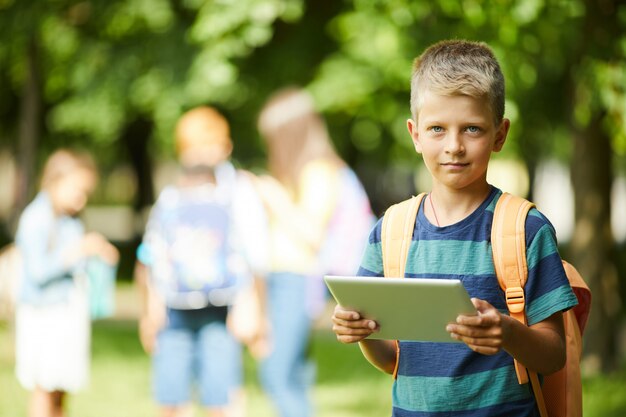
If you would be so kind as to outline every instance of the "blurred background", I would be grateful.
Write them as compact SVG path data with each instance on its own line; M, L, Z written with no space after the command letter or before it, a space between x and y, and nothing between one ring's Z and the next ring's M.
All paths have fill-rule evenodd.
M58 146L78 146L90 150L97 158L101 172L100 184L83 216L88 229L100 231L122 250L117 317L94 325L94 379L90 391L71 400L70 416L154 415L149 392L149 364L138 343L134 321L136 306L131 277L135 250L143 231L146 215L160 189L171 180L175 168L172 130L178 117L192 105L213 104L226 115L232 127L235 164L259 173L265 171L265 151L255 127L260 106L275 89L294 84L308 89L326 118L336 149L362 179L377 216L389 205L429 187L427 176L406 131L412 60L433 42L451 37L487 41L500 60L507 82L506 115L513 123L505 150L496 156L488 178L494 185L532 199L555 225L563 256L576 266L593 290L593 308L585 339L585 416L626 416L626 341L624 305L626 294L626 2L618 0L340 0L0 0L0 244L11 243L20 212L34 195L42 161ZM369 366L353 347L337 346L324 322L319 324L312 350L318 359L318 382L315 393L319 416L380 416L389 412L389 379ZM26 396L13 378L11 324L6 318L0 324L0 416L23 416ZM269 415L254 379L254 362L247 360L253 416Z

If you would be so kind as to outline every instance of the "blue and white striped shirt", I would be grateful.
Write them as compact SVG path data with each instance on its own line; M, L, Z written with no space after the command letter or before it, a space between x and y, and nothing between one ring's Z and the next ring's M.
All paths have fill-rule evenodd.
M518 385L512 357L505 351L489 356L474 352L464 344L400 341L400 352L397 378L393 387L393 417L448 416L538 416L530 384ZM417 217L407 262L405 277L410 278L460 279L471 296L486 300L503 313L508 314L504 296L495 274L490 238L493 212L501 191L494 186L489 196L470 216L455 224L437 228L427 220L423 212L423 202ZM553 314L573 307L578 304L564 271L558 251L554 229L548 220L536 209L532 209L526 221L526 239L529 276L525 288L526 310L529 326L543 321ZM371 233L359 274L367 276L383 276L381 241L381 220ZM429 319L420 317L415 320Z

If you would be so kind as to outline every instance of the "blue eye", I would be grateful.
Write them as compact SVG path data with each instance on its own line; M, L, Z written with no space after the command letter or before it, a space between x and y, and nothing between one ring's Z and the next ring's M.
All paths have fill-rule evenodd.
M477 133L481 131L481 129L479 127L475 126L468 126L466 130L471 133Z
M431 130L436 133L440 133L443 132L443 128L440 126L435 126L431 127Z

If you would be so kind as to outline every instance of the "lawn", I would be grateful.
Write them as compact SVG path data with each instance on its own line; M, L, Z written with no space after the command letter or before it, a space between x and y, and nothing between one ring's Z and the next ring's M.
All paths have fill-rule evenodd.
M152 417L156 415L156 409L151 399L150 388L150 365L148 356L143 352L138 342L135 322L128 320L95 322L93 329L93 347L92 378L89 389L70 397L68 417ZM317 364L317 383L312 391L317 416L339 417L378 416L389 415L391 378L373 368L363 359L357 346L347 346L339 344L328 331L315 332L311 354ZM5 321L0 323L0 417L20 417L26 415L27 394L16 382L13 372L13 348L11 331ZM256 377L256 365L250 357L246 357L246 386L248 415L252 417L274 417L269 403L260 390Z
M149 358L143 352L138 342L135 321L127 319L95 322L93 330L93 348L92 381L89 389L71 397L68 417L156 417L156 409L151 399L150 388ZM340 345L327 330L319 329L314 334L311 354L317 365L317 382L313 390L313 398L317 417L380 417L389 415L391 379L373 368L363 359L357 346ZM584 385L585 417L622 417L626 415L626 370L611 376L585 379ZM25 417L27 394L17 383L13 374L13 347L11 330L7 322L0 322L0 417ZM246 384L248 417L274 417L270 405L261 392L256 379L256 366L250 357L246 357Z

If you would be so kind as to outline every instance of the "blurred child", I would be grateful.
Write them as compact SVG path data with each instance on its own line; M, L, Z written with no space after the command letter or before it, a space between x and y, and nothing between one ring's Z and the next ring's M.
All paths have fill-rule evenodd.
M306 361L312 320L324 305L324 287L321 277L326 271L355 273L361 256L365 245L365 239L374 221L367 197L356 175L335 152L322 117L316 112L312 98L305 91L295 88L288 88L274 94L262 109L258 123L259 131L267 142L269 176L263 177L258 185L270 216L271 256L271 271L267 280L267 308L270 320L270 355L262 362L260 371L263 386L274 402L281 417L304 417L312 414L308 390L312 377L312 365ZM333 239L330 235L349 238L350 247L343 246L340 239Z
M510 123L504 116L504 77L492 50L483 43L456 40L440 42L428 48L415 62L411 83L411 118L406 122L416 152L421 154L432 179L432 191L422 200L415 223L406 266L406 278L436 277L440 279L461 279L478 313L471 316L462 315L445 328L453 339L464 343L439 343L366 339L379 327L374 321L363 319L359 313L337 306L333 317L334 331L342 343L359 343L365 357L376 367L395 376L392 416L538 416L539 412L529 384L518 385L514 363L514 358L531 370L546 375L561 369L566 361L562 312L576 305L577 301L566 276L558 252L554 229L548 220L536 209L531 210L526 220L528 279L524 290L528 326L501 312L507 310L506 299L495 275L490 238L494 206L503 193L486 181L491 154L500 151L505 143ZM383 259L381 245L381 220L372 232L359 275L383 276ZM402 317L398 320L427 320L427 317Z
M210 416L222 416L241 409L242 381L242 359L240 346L227 326L227 319L233 312L228 310L240 294L256 285L250 276L264 274L266 258L266 222L262 204L255 193L249 174L236 170L229 161L232 149L229 126L225 118L212 107L199 107L186 112L176 126L176 146L182 171L178 183L163 190L151 212L143 242L138 251L137 279L146 283L142 290L147 299L140 325L141 339L145 348L153 353L153 375L155 395L163 416L186 416L193 401L192 388L196 385L200 402ZM249 342L262 329L259 324L247 335ZM255 311L248 319L258 319L259 312Z
M88 381L90 357L90 318L87 293L86 270L87 262L90 257L99 257L110 265L116 264L119 256L117 250L98 233L85 233L82 223L77 216L85 206L89 195L96 185L97 175L94 162L88 154L62 149L55 152L49 157L44 167L41 183L41 190L20 216L16 237L16 244L22 256L23 272L20 285L16 315L16 374L20 383L31 392L29 411L31 417L56 417L64 415L65 392L74 392L84 387Z

